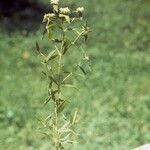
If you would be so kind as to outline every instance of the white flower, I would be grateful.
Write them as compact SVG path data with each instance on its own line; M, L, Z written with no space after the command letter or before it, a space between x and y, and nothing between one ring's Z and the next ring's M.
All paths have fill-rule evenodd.
M59 9L60 13L65 14L69 14L70 12L69 8L67 7L63 8L61 8Z
M51 4L58 5L59 1L60 0L51 0L51 2L50 0Z
M84 7L80 7L76 9L76 11L82 13L84 11Z

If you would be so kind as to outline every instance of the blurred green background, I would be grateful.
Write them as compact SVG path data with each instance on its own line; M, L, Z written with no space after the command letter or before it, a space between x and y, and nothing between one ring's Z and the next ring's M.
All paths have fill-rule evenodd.
M103 0L81 1L66 0L62 2L68 6L85 6L85 15L92 30L89 37L86 48L90 56L91 60L92 72L88 75L88 79L79 83L80 91L78 92L70 90L69 94L73 96L72 102L69 104L67 112L71 112L78 108L79 112L79 122L76 126L76 130L80 134L78 143L67 149L78 150L128 150L143 144L150 142L150 52L150 11L149 13L150 4L150 0ZM19 26L22 22L18 21L18 25L14 26L9 32L8 28L12 26L14 18L7 23L8 17L1 20L0 27L0 150L47 150L51 149L48 139L36 130L40 125L36 117L44 117L49 111L49 107L43 107L43 103L47 93L45 85L45 81L41 73L41 65L40 60L35 51L35 41L38 40L42 48L50 50L50 46L48 40L41 40L42 32L41 20L32 23L29 30L27 25L30 24L33 19L26 21L25 17L21 30ZM45 4L47 9L49 4L48 0L40 1ZM32 10L29 14L32 15Z

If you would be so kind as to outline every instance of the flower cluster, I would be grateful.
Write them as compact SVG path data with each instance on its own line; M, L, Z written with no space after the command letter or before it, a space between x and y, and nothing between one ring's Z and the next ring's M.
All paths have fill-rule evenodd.
M84 7L80 7L75 10L79 13L83 13L84 9Z
M59 1L60 0L52 0L49 2L53 5L58 5Z
M63 8L60 8L59 11L61 14L70 14L70 9L67 7Z
M57 18L65 21L69 23L74 21L75 20L79 19L82 20L82 16L84 9L83 7L80 7L73 11L72 11L67 7L61 8L63 7L59 8L59 0L51 0L50 2L52 6L53 10L53 13L46 14L44 15L43 22L46 22L47 23L47 27L45 28L48 28L49 24L54 19L52 18Z

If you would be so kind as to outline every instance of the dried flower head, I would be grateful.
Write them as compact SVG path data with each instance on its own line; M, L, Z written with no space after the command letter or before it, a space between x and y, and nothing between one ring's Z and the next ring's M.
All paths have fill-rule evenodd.
M67 7L63 8L61 8L59 9L60 13L65 14L70 14L70 9Z
M49 2L53 5L58 5L59 1L60 0L52 0Z

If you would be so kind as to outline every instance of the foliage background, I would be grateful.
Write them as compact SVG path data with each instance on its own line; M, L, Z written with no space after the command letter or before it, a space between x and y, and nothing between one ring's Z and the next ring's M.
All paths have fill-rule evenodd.
M90 56L91 60L92 72L88 74L88 80L79 83L80 92L69 90L67 94L73 96L72 102L69 104L69 108L66 112L66 114L77 108L79 109L79 122L76 128L79 134L79 143L73 146L72 149L95 150L99 149L114 150L125 150L133 148L142 144L150 142L150 121L149 117L150 99L150 68L150 17L149 11L150 3L148 0L114 0L72 1L66 0L67 5L76 6L84 6L86 9L86 15L92 30L92 32L87 43L86 49ZM17 30L10 32L0 26L0 149L15 150L46 150L50 148L49 141L41 134L36 129L40 126L35 116L42 117L47 114L49 110L48 106L43 108L42 105L46 95L44 78L41 73L41 65L35 51L35 41L39 40L41 47L44 49L50 50L51 47L46 39L42 41L41 39L42 27L40 26L29 33L25 30ZM45 4L49 3L45 0Z

